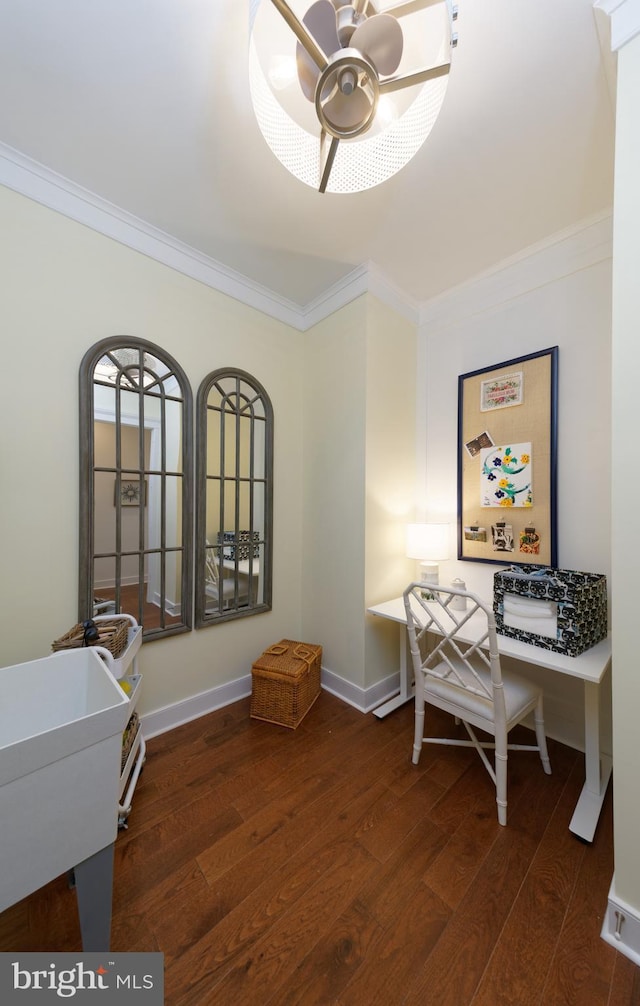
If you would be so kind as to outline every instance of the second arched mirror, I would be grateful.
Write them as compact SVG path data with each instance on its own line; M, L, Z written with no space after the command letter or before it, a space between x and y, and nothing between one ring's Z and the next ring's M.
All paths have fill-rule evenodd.
M273 411L268 395L259 382L246 372L229 368L213 371L203 382L198 393L197 411L196 526L196 627L271 610L272 548Z

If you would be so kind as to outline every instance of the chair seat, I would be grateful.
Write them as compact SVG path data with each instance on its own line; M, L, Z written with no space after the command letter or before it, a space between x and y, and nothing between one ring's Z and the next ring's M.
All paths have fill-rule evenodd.
M422 584L414 582L403 591L411 655L416 683L414 737L412 760L417 765L423 745L429 743L471 746L476 749L495 786L498 820L501 825L507 824L507 762L509 749L536 750L539 754L545 773L551 773L544 726L542 689L517 673L502 671L494 611L473 593L459 588L429 584L428 597ZM425 708L429 705L435 706L451 714L464 724L469 739L424 736ZM531 713L533 717L536 745L509 744L509 731ZM479 740L474 731L474 727L493 735L494 743L488 745ZM484 747L494 750L493 765L489 760ZM458 598L465 598L462 607L454 605Z
M444 674L450 669L443 660L425 675L425 696L428 700L442 700L459 708L461 717L463 709L493 725L494 719L494 704L491 698L491 677L489 669L474 661L474 669L482 684L478 685L466 664L461 661L452 661L456 672L464 682L467 689L472 688L481 689L483 685L487 690L487 695L482 695L464 689L450 681L434 676L433 671ZM518 721L531 709L535 706L541 693L539 687L517 674L502 670L502 677L507 723Z

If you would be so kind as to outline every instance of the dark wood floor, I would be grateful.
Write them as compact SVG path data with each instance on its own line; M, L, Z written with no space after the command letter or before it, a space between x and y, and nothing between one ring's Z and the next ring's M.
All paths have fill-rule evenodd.
M552 776L545 775L535 754L513 752L509 762L509 825L497 825L493 788L475 752L466 749L428 748L415 768L411 763L412 710L410 704L383 720L363 715L324 692L296 732L250 720L248 699L150 741L129 824L117 839L112 944L113 951L160 950L164 953L167 1006L468 1006L606 1006L640 1004L640 969L599 938L613 868L611 791L593 845L582 844L567 828L583 779L582 755L551 741ZM62 877L0 915L0 951L75 951L81 948L74 895ZM435 729L447 728L446 719L436 712Z
M139 623L143 625L147 630L161 627L161 609L156 605L146 600L146 591L143 595L143 603L140 609L139 602L138 583L130 585L122 585L120 595L120 611L133 615ZM97 592L100 599L107 600L115 598L115 588L104 588ZM179 623L182 619L178 616L172 616L165 612L164 619L164 627Z

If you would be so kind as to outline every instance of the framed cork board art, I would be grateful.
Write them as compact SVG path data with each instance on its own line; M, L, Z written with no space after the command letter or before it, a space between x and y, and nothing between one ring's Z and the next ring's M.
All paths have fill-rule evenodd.
M503 564L517 562L547 566L557 566L557 429L558 347L548 349L462 375L458 379L458 559Z

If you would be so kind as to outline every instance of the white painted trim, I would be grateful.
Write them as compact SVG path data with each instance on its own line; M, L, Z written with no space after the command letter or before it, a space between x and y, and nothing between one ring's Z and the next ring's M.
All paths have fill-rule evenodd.
M216 687L186 699L141 716L141 722L145 737L150 738L156 736L251 695L251 675L246 675L236 680Z
M499 299L503 301L535 285L541 285L611 255L611 214L607 213L552 237L495 266L492 270L421 305L388 279L374 261L360 265L305 306L293 303L78 185L0 141L0 183L104 235L299 331L304 332L364 294L370 293L414 324L437 325L442 318L451 323L451 303L463 316ZM531 262L538 255L539 277L531 276ZM567 254L567 242L576 244L574 255ZM523 277L518 271L525 261L526 273ZM548 254L555 247L559 255Z
M252 686L251 675L245 675L237 680L218 686L189 698L141 716L141 721L145 737L150 738L161 734L200 717L231 704L250 695ZM331 671L322 667L322 688L363 713L367 713L398 692L399 688L399 673L395 673L367 689L362 689Z
M302 331L306 331L360 296L368 292L368 281L367 268L362 265L353 270L327 290L322 295L310 302L307 306L300 309L300 319L297 328Z
M363 713L367 713L398 693L400 686L400 678L399 671L368 688L364 689L343 678L337 674L323 667L322 672L322 688Z
M0 183L13 190L116 241L300 331L305 331L365 293L370 291L413 321L417 321L417 305L386 279L373 264L358 266L308 305L299 305L275 293L104 199L0 141Z
M80 223L237 300L295 328L300 328L301 313L299 306L277 295L233 270L62 176L5 144L0 143L0 183Z
M180 602L177 602L169 598L165 598L165 613L171 616L179 616L182 612L182 607ZM160 595L158 591L153 591L148 599L150 603L159 608L161 607L160 600Z
M141 716L145 736L149 738L163 733L251 695L251 675L245 675L237 680L218 686L179 702ZM322 688L364 714L368 714L380 705L397 695L400 689L400 675L397 671L366 689L361 688L332 671L322 667ZM563 734L562 730L551 732L547 728L547 736L578 750L584 749L576 743L575 738Z
M616 51L640 34L640 0L596 0L594 7L608 14L611 20L611 49Z
M611 258L613 242L612 232L613 226L612 213L607 211L564 231L560 232L498 264L489 271L423 304L420 311L420 325L429 327L431 333L460 323L475 315L491 310L524 294Z
M419 324L420 314L420 304L405 293L388 279L377 264L370 261L368 265L368 291L388 306L398 314L415 325Z
M603 939L640 967L640 912L629 905L619 898L615 890L615 875L609 891L607 910L605 914L601 935Z
M299 327L301 331L306 331L332 314L364 294L369 293L376 297L410 322L417 325L419 320L419 304L386 278L380 267L370 261L365 265L361 265L331 287L322 295L301 309L301 322Z

